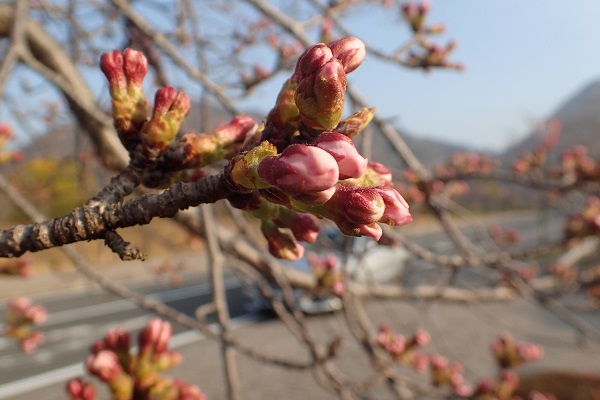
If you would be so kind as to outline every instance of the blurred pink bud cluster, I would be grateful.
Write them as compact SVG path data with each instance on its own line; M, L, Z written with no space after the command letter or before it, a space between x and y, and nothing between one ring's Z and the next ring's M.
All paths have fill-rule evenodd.
M552 177L574 184L580 182L594 182L600 180L600 166L594 159L589 156L587 148L583 146L575 146L574 148L568 149L563 152L560 157L560 162L558 167L551 170L550 173Z
M13 276L17 276L23 278L28 278L31 274L31 259L25 256L15 259L11 259L3 260L3 262L0 266L0 275Z
M122 52L117 50L102 54L100 61L100 68L108 80L110 93L112 100L112 113L115 126L119 132L126 135L137 133L147 118L147 110L142 85L148 69L148 61L142 52L131 49L126 49Z
M577 240L586 236L595 236L600 235L600 198L595 196L591 196L587 198L584 208L580 212L569 216L565 228L566 236L572 240Z
M181 380L165 377L159 374L170 369L181 362L181 355L168 349L172 331L170 324L157 318L153 318L146 327L141 330L138 336L138 350L136 355L130 350L130 334L121 329L115 329L108 332L104 339L95 343L91 347L91 353L86 360L87 371L106 384L114 400L144 399L179 400L204 400L205 397L198 388ZM92 383L86 383L79 377L68 382L66 388L71 400L96 400L96 391Z
M535 344L519 342L516 342L509 333L503 333L497 340L492 343L491 348L498 365L502 368L513 368L525 363L540 359L543 355L543 349L539 346Z
M499 160L494 160L491 156L483 154L479 154L472 152L455 152L446 163L436 166L435 171L437 176L445 178L451 178L458 175L479 174L491 174L500 164Z
M405 337L394 332L388 325L382 324L379 328L379 333L377 339L377 345L384 350L396 361L405 364L411 365L416 372L425 373L429 365L429 357L417 350L427 345L431 339L429 333L420 329L414 332L411 338L407 340Z
M463 398L467 398L471 396L474 390L466 383L464 376L464 368L459 362L451 362L445 357L441 355L435 354L430 356L429 361L432 379L432 384L437 387L449 387L455 396Z
M459 71L464 69L464 65L460 63L449 60L449 55L455 50L458 45L457 40L452 40L443 46L426 42L422 42L419 50L415 51L410 51L403 63L406 66L412 68L418 68L427 71L433 68L442 68L458 70Z
M6 147L7 143L13 138L13 134L12 127L8 123L4 123L0 122L0 166L7 163L21 160L23 158L23 154L19 151L15 151L7 150Z
M520 232L514 228L504 228L499 225L493 225L488 228L488 232L491 238L495 241L497 245L503 248L511 246L520 243L522 239Z
M401 5L401 15L409 25L413 34L418 38L416 51L412 49L403 61L404 65L411 68L420 68L427 71L434 67L461 70L465 67L462 64L448 60L448 55L457 47L457 42L452 40L445 46L431 43L427 38L428 35L440 34L446 31L445 25L440 23L434 24L426 24L427 17L431 9L431 2L424 0L418 3L409 1Z
M481 379L476 386L473 394L471 398L479 400L497 399L498 400L518 400L521 398L513 395L519 384L519 378L514 371L507 369L502 369L496 379L488 378ZM534 400L550 400L550 398L542 397L534 397L534 395L530 395L529 399Z
M340 261L334 253L330 253L320 258L316 253L309 253L307 259L317 282L315 290L316 290L315 296L319 297L319 296L331 294L340 297L342 297L345 291L342 273L340 266Z
M166 85L156 91L153 111L149 115L147 105L143 90L143 82L148 70L148 60L142 52L128 48L121 52L117 50L102 54L100 62L100 67L108 80L112 103L112 113L114 125L119 132L119 136L124 145L130 153L141 151L150 161L154 161L159 155L163 153L172 145L182 123L190 108L190 100L186 94Z
M33 353L43 341L44 337L43 333L34 329L34 325L39 325L46 321L48 315L46 310L43 306L33 304L31 299L24 297L20 297L9 301L7 312L4 321L4 335L18 341L21 348L25 353Z

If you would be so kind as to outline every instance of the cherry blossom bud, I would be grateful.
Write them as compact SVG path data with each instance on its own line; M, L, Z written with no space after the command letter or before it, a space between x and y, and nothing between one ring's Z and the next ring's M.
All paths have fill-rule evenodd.
M347 137L339 133L333 132L328 132L320 135L313 144L326 151L334 157L338 164L339 174L339 179L342 180L350 178L359 178L364 172L367 166L367 160L359 154L351 140Z
M328 45L333 55L343 66L345 73L347 74L353 71L360 66L366 54L366 49L364 43L360 40L354 37L344 37L346 38L339 39L329 43Z
M277 226L270 222L263 220L261 222L261 231L266 240L267 240L269 253L278 258L295 261L303 257L304 251L303 246L296 242L292 235L280 230Z
M111 52L102 54L100 61L100 68L105 75L109 83L109 86L111 97L116 98L115 97L119 98L124 96L127 88L127 79L125 75L123 54L119 50L114 50Z
M267 157L261 161L257 170L260 177L283 192L291 196L307 192L321 192L334 187L339 177L339 170L336 160L326 151L314 146L296 144L288 147L277 157Z
M280 228L289 228L297 240L312 243L316 241L320 230L320 226L315 220L313 216L309 214L300 213L289 210L288 208L280 207L279 215L272 221Z
M148 70L148 60L141 51L137 51L130 48L126 48L123 53L124 63L124 70L127 81L127 86L131 96L133 92L137 93L141 92L143 82Z
M411 337L410 344L412 345L421 347L425 346L429 343L431 338L428 332L424 330L420 329L416 331L415 331L412 338Z
M400 194L393 188L389 186L382 186L374 188L382 198L385 205L385 209L383 215L379 221L379 222L394 226L404 225L412 221L412 217L410 213L408 204Z
M307 48L299 58L297 62L293 79L299 80L304 77L317 73L321 67L322 67L333 59L333 54L331 49L323 43L319 43Z
M424 354L420 352L413 352L412 357L412 366L416 372L421 373L427 372L426 371L429 366L429 358Z
M202 393L198 387L190 384L180 379L175 379L173 382L173 386L176 390L177 394L172 398L175 400L206 400L206 396Z
M32 331L29 335L21 339L19 344L20 344L21 349L24 353L31 354L42 344L44 340L44 336L42 332L38 331Z
M111 329L106 335L103 341L102 349L111 350L118 354L125 354L129 353L130 347L130 338L129 334L125 330L121 328Z
M258 125L254 119L246 115L239 115L234 118L228 123L220 126L216 128L213 134L217 139L222 147L229 149L232 154L237 153L241 148L256 132Z
M374 108L363 108L358 111L340 122L334 131L342 134L351 138L352 138L360 134L373 118L376 109Z
M167 86L162 86L156 93L154 106L151 118L144 126L141 133L142 139L145 145L145 152L148 157L154 158L167 149L171 144L178 132L181 124L189 111L190 107L190 100L186 93L176 91L173 87Z
M91 374L106 382L113 381L117 379L123 372L116 354L109 350L103 350L95 354L89 355L86 361L86 367Z
M43 306L39 305L32 305L24 311L23 315L32 323L37 325L42 323L47 320L48 314L46 310Z
M130 49L127 49L122 53L115 49L113 52L102 54L100 62L100 67L109 82L109 88L112 100L112 112L115 126L122 134L135 133L140 129L147 117L146 102L144 98L142 85L148 68L148 61L142 52Z
M163 321L158 318L152 318L148 325L141 331L140 331L138 340L139 344L139 351L141 356L151 353L155 355L158 355L166 351L169 341L171 337L172 329L169 322Z
M295 101L300 113L300 120L313 129L322 130L330 130L336 127L339 123L341 119L345 100L344 96L346 88L346 75L342 65L335 59L333 59L319 68L317 72L311 75L302 77L295 93Z
M382 234L381 228L377 223L383 215L385 207L383 200L376 190L372 188L361 187L346 183L336 185L336 191L328 202L320 206L313 208L313 212L320 216L332 220L338 227L343 234L351 236L368 236L379 240Z
M67 383L66 388L67 392L71 399L72 400L96 400L96 391L94 386L90 383L85 383L81 378L76 378L71 380Z

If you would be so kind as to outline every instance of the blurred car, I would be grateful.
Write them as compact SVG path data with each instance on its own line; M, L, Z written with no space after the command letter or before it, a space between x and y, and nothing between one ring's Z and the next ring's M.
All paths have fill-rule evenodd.
M315 243L306 245L305 257L296 261L282 261L285 265L313 275L313 269L308 259L308 254L313 253L322 259L330 254L334 254L344 267L349 275L351 281L366 284L384 284L390 282L401 274L409 257L409 251L396 246L379 245L374 239L363 237L349 237L342 235L336 228L325 228ZM311 293L295 288L293 295L295 306L305 314L318 314L336 311L342 308L342 300L329 292L325 294ZM247 301L245 306L248 311L253 312L272 311L271 303L262 296L257 286L252 285L246 290ZM269 284L275 296L283 299L283 290L273 282Z

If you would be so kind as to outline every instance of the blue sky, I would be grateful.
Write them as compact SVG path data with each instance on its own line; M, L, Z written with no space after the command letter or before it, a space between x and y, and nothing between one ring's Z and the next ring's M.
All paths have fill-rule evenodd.
M430 22L445 22L448 33L436 39L443 44L452 38L458 39L459 45L452 58L466 65L466 69L462 72L436 70L428 74L386 65L371 56L350 77L361 89L381 116L394 119L396 125L414 135L437 138L477 148L499 150L529 132L534 124L548 116L564 101L593 80L600 79L600 0L432 0ZM398 13L373 8L370 12L357 13L346 18L346 26L359 32L358 36L382 49L394 49L410 37L406 25L402 24ZM279 87L280 83L259 88L255 97L264 99Z
M380 116L391 119L399 128L416 136L436 138L480 149L500 150L529 132L535 123L548 116L564 101L591 82L600 78L600 0L433 0L429 22L444 22L448 33L433 39L443 44L452 39L458 39L459 46L451 58L466 65L464 72L434 70L429 74L388 65L371 56L349 77L367 97L371 106L376 106ZM407 26L401 22L399 12L373 7L349 15L344 21L346 26L369 44L388 51L395 49L410 37ZM272 105L285 76L280 75L272 82L257 87L253 96L240 104L266 112ZM95 68L86 75L99 86L100 73ZM200 91L191 84L185 88L193 98ZM5 117L5 110L0 106L0 119ZM20 84L15 80L9 86Z
M432 4L431 21L443 21L448 25L448 37L456 38L460 44L453 57L466 65L466 70L460 73L446 72L393 74L394 79L376 79L366 93L384 116L397 116L400 126L419 135L425 135L483 148L499 149L528 132L534 122L549 115L567 98L592 81L600 78L600 0L478 0L433 0ZM376 64L368 60L362 73L369 74L370 64ZM381 32L375 34L385 38L385 24L380 24Z

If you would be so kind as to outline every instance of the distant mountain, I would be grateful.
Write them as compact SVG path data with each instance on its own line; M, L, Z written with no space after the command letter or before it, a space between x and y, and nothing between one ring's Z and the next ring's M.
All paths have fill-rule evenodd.
M590 156L596 160L600 160L600 80L589 84L565 101L553 114L549 116L548 120L555 118L560 119L563 125L559 140L555 149L550 153L554 158L564 150L578 144L584 145L588 150ZM534 148L541 138L539 133L531 133L522 140L512 145L503 152L503 158L507 160L513 159L527 151Z

